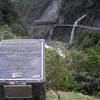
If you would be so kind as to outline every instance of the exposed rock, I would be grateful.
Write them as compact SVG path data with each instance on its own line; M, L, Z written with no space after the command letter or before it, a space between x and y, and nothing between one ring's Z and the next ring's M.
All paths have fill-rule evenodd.
M18 31L19 35L21 33L25 34L29 34L33 36L33 38L38 37L38 38L40 37L41 39L41 35L43 38L44 36L42 36L43 31L44 31L45 33L46 29L48 33L49 28L47 29L47 27L37 27L33 25L35 20L44 20L49 21L47 20L52 21L56 21L58 19L59 13L59 8L60 0L11 0L11 1L15 7L16 12L17 10L18 16L19 17L17 21L18 22L13 23L12 28L17 34Z

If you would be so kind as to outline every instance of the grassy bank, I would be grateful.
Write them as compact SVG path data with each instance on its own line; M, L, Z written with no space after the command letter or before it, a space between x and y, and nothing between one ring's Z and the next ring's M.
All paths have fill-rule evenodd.
M81 93L67 92L58 92L62 100L98 100L100 99L96 99L96 98L85 95L81 94ZM58 100L57 96L53 91L49 91L48 93L47 91L47 100Z

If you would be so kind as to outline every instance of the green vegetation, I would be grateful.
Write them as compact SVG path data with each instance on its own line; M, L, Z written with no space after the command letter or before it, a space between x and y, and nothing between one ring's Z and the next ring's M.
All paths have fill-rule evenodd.
M96 98L85 95L84 95L80 93L68 92L59 92L61 91L58 92L61 97L61 100L98 100L100 99L96 99ZM48 93L47 91L47 100L60 100L56 97L58 96L52 91L49 91Z
M73 45L77 45L78 50L79 49L82 49L92 47L96 45L100 45L100 30L98 30L90 29L92 30L88 29L80 29L78 28L75 33L76 35L76 43Z
M85 35L83 37L83 34L79 35L79 42L77 43L81 43L76 45L79 45L84 44L85 46L85 42L87 44L87 46L80 47L82 48L78 50L75 48L74 49L72 48L70 49L65 51L66 58L61 57L56 50L54 50L46 49L46 77L47 81L46 82L47 90L51 89L55 90L70 91L75 91L80 92L86 94L97 96L100 96L100 76L99 78L100 72L100 51L99 38L99 34L98 32L94 32L93 34L93 31L88 33L88 31L84 32ZM5 26L0 26L0 40L6 39L23 38L32 38L30 37L16 36L9 27L8 25L3 25ZM87 40L90 41L89 39L90 39L94 42L89 42L89 44L92 44L92 45L88 45L85 40L86 36L87 38ZM94 41L96 40L97 42Z
M67 64L66 63L64 58L60 57L60 56L56 51L52 50L46 50L46 70L47 84L47 88L57 89L58 90L66 90L71 89L75 87L75 83L73 78L71 74L72 73L69 73Z
M4 39L15 39L16 37L16 35L12 32L11 27L10 29L8 25L3 25L5 26L0 26L0 41Z
M83 93L88 94L92 94L100 92L100 78L99 76L100 72L99 74L100 70L100 46L96 45L96 46L89 48L88 48L84 50L79 51L73 50L69 50L71 51L67 52L67 59L69 56L70 61L69 62L69 67L74 76L76 81L77 81L77 87L73 90L77 90Z
M13 22L13 20L14 22L17 17L17 14L15 10L14 12L14 8L10 1L11 0L0 0L0 24L3 24L8 23L9 24Z
M100 46L96 45L96 46L82 50L78 51L74 49L75 50L67 50L66 53L66 59L63 58L59 56L59 54L55 51L51 50L47 50L46 57L46 66L47 84L47 88L51 88L53 89L66 91L71 90L81 92L85 94L94 95L94 94L97 95L100 91L100 79L99 75L100 69Z
M92 95L100 97L100 31L87 29L78 29L77 27L75 34L75 41L70 47L70 48L65 51L65 58L61 57L56 50L52 50L46 49L46 77L47 81L46 82L47 90L54 89L52 90L71 91L80 92L85 94ZM82 15L86 13L88 14L84 20L80 23L87 25L92 25L95 18L100 18L100 1L98 0L61 0L62 5L60 10L60 14L64 16L65 20L65 23L72 23L78 18ZM12 31L9 25L5 25L11 23L16 19L17 15L16 11L12 11L14 10L12 4L9 0L0 0L0 40L6 39L25 38L31 38L33 37L25 36L26 32L24 33L19 33L19 36L16 36ZM22 17L28 18L28 21L24 22L23 25L26 23L30 22L29 18L33 20L31 21L40 17L48 6L50 4L51 0L23 0L24 4L21 0L15 0L15 7L20 11L19 15ZM68 98L68 100L71 100L70 98L72 98L72 100L85 100L96 100L96 99L85 96L81 94L73 93L64 93L64 97L63 95L62 97L63 93L59 92L60 93L63 100L67 100L65 99ZM50 100L50 97L52 100L55 98L56 100L55 94L54 96L51 92L46 95L48 95L47 100ZM61 40L65 39L66 42L66 34L58 34L60 35L56 37L61 39ZM46 38L48 33L44 33ZM20 6L18 5L21 1L22 4ZM32 4L29 9L30 2ZM24 5L25 9L22 9ZM69 32L68 31L67 29L67 35ZM18 26L19 30L21 29ZM31 2L33 1L34 3Z
M86 21L85 19L84 23L92 24L92 23L95 17L96 18L100 18L100 8L99 4L100 6L100 1L98 0L61 0L61 5L62 5L60 10L60 14L63 15L64 15L65 21L65 22L69 23L73 23L73 21L74 21L78 18L84 14L88 13L86 14L88 14L86 17Z
M43 13L47 8L48 6L51 2L51 0L13 0L15 1L11 3L15 5L15 8L18 12L19 17L24 19L25 20L26 18L27 21L31 19L32 22L35 18L35 20L40 18Z

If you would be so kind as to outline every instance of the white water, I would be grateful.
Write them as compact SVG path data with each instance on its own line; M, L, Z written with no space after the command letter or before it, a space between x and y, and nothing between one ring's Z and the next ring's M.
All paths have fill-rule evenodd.
M60 48L57 48L57 49L53 47L46 44L45 43L45 48L53 50L57 50L56 51L61 57L65 58L65 55Z
M50 31L49 38L48 36L48 41L50 41L53 34L53 27Z
M72 44L74 39L74 33L75 29L78 24L78 22L82 20L86 15L87 14L84 15L77 20L75 22L72 29L70 38L69 43L70 44Z

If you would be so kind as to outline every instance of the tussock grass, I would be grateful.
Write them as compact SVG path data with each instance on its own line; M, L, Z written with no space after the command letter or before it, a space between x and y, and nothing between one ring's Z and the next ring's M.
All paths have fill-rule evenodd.
M98 100L100 99L96 99L96 98L85 95L81 94L82 93L69 92L63 92L59 91L58 93L60 96L62 100ZM47 99L45 100L58 100L58 98L55 92L51 91L47 92Z

